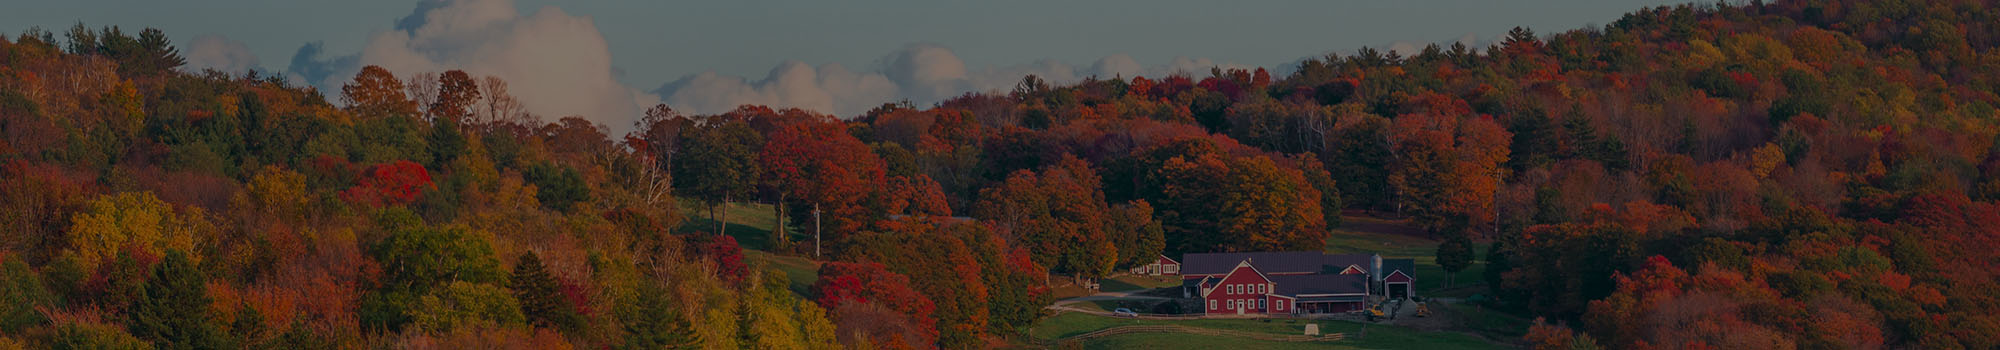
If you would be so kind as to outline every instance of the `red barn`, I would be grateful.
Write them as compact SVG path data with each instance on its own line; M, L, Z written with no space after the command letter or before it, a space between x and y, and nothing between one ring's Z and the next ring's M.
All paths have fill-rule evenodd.
M1408 297L1413 295L1414 269L1412 259L1386 259L1370 254L1331 255L1320 252L1254 252L1250 253L1207 253L1186 255L1180 270L1186 297L1201 299L1203 312L1213 315L1332 313L1363 309L1372 297Z

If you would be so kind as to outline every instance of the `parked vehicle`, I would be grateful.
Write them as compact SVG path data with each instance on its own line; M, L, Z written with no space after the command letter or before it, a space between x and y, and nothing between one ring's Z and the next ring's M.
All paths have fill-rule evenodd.
M1133 311L1127 308L1116 308L1112 313L1114 317L1121 317L1136 318L1138 315Z

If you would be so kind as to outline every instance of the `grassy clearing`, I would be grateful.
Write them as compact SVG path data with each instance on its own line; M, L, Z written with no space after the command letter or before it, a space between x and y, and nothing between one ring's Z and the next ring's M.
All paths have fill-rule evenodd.
M1483 257L1487 244L1478 242L1473 249L1477 258L1472 265L1456 274L1449 290L1445 290L1446 273L1436 262L1436 248L1439 242L1424 236L1421 230L1407 226L1407 222L1363 216L1345 216L1341 227L1333 230L1327 239L1325 251L1332 253L1379 254L1388 258L1409 258L1414 260L1418 279L1416 285L1418 296L1457 296L1483 291L1485 263Z
M1279 350L1302 349L1358 349L1350 346L1337 345L1340 343L1304 343L1282 342L1230 337L1220 337L1174 333L1146 333L1144 334L1125 334L1093 339L1082 344L1082 349L1266 349Z
M784 272L789 282L788 288L801 296L809 296L808 290L811 284L817 280L818 263L802 257L776 255L762 251L745 249L745 257L750 263L764 266Z
M1434 303L1431 307L1441 307L1447 309L1457 317L1455 327L1481 333L1490 336L1500 338L1518 338L1525 335L1528 328L1532 321L1503 312L1473 305L1445 303Z
M1146 320L1114 318L1075 313L1067 313L1047 319L1028 332L1030 336L1042 339L1061 339L1112 327L1132 325L1177 325L1217 329L1277 334L1302 334L1306 323L1318 323L1322 332L1346 333L1350 339L1329 343L1294 343L1259 341L1232 337L1199 336L1182 334L1133 334L1094 339L1083 344L1086 349L1145 348L1152 349L1202 349L1224 344L1239 348L1281 349L1502 349L1504 345L1490 343L1470 335L1455 333L1426 332L1400 327L1342 321L1264 320L1248 319Z
M771 231L779 223L771 205L758 203L730 203L719 208L727 211L729 225L724 233L735 238L744 250L747 262L783 271L790 282L789 289L803 296L807 294L808 287L817 279L818 263L802 257L780 255L769 252L773 248ZM699 232L714 232L718 222L709 218L708 205L694 201L684 200L680 204L685 220L674 232L681 234L689 234Z
M1157 276L1123 275L1099 280L1101 290L1107 292L1118 292L1178 286L1182 283L1177 276Z
M771 205L758 203L730 203L720 207L726 211L728 224L724 233L735 238L745 249L768 250L772 248L772 228L778 224L775 212ZM677 233L716 232L717 221L711 219L708 205L697 201L683 200L681 204L682 213L686 219L680 227L675 230Z

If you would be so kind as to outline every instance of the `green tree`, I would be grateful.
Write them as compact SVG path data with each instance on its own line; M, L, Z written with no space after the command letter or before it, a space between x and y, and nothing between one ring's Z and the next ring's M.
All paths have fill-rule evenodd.
M20 334L23 329L41 324L45 321L43 317L35 308L41 307L55 307L60 305L56 295L47 288L40 274L32 270L18 255L8 254L0 258L0 332L11 334Z
M1394 204L1390 197L1391 189L1387 181L1394 156L1386 137L1388 125L1387 120L1373 115L1362 115L1354 125L1341 128L1336 132L1331 151L1322 155L1333 178L1336 182L1347 205L1361 209L1383 210L1391 208Z
M137 338L148 340L160 349L216 349L230 347L231 342L216 322L211 307L212 299L207 293L207 279L187 254L172 249L155 268L151 279L147 281L141 296L129 309L128 327Z
M525 321L518 301L505 289L490 284L453 281L420 298L415 309L411 313L412 324L425 331L444 333L464 327L487 327L517 325Z
M567 331L574 331L581 328L583 319L576 313L574 304L561 293L559 281L552 277L540 259L531 251L519 257L513 271L509 286L514 296L520 302L520 310L530 325L557 329Z
M1446 284L1448 288L1459 272L1470 266L1474 258L1474 248L1471 240L1465 233L1457 233L1440 243L1437 249L1436 261L1446 272Z
M522 174L524 179L532 183L537 187L536 198L540 203L549 208L561 211L567 211L574 207L576 203L588 200L590 196L590 186L575 168L558 165L552 162L535 164L527 168Z
M1113 207L1108 224L1112 226L1110 233L1119 254L1116 267L1131 267L1145 264L1153 261L1163 253L1165 242L1163 225L1154 217L1154 211L1151 205L1140 199Z
M462 226L432 227L421 224L405 210L395 209L381 219L389 226L397 228L391 234L371 246L368 253L382 266L382 280L379 288L363 298L360 313L362 324L396 331L412 320L412 310L436 288L453 282L492 283L499 282L502 277L492 249L484 238L476 236L472 231Z
M700 336L693 329L689 319L685 316L666 290L659 285L645 284L634 296L634 305L618 309L625 336L624 342L617 348L630 350L647 349L697 349L702 343Z
M711 218L717 221L716 234L724 234L727 223L727 211L718 208L731 201L750 197L759 177L758 151L762 143L762 137L745 122L710 117L707 125L684 130L681 155L675 158L673 181L677 192L687 197L694 198L708 204Z
M56 326L54 334L49 341L51 350L150 350L154 349L153 345L129 334L123 329L112 325L88 322L73 322Z

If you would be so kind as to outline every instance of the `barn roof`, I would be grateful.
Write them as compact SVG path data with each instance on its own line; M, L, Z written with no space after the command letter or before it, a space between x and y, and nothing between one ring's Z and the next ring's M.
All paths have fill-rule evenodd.
M1310 274L1312 275L1292 275L1270 276L1275 285L1274 294L1296 297L1302 295L1323 295L1360 294L1368 292L1368 277L1363 275Z
M1193 253L1183 255L1181 271L1182 275L1220 275L1229 273L1240 261L1249 260L1260 271L1269 275L1335 273L1351 265L1366 270L1372 269L1371 255L1356 254L1333 255L1312 251L1300 252L1251 252L1229 253Z
M1384 258L1382 270L1378 275L1385 278L1391 273L1395 271L1402 271L1404 275L1411 277L1414 281L1416 274L1413 259L1388 259Z

